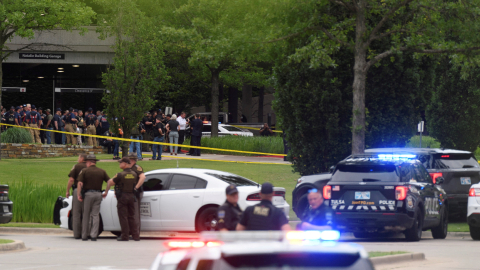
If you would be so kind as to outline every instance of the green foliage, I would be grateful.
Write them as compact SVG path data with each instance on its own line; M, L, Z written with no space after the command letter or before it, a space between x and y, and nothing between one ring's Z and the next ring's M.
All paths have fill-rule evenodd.
M462 79L460 68L452 65L446 58L440 63L437 86L426 112L428 130L431 136L439 141L442 147L471 151L475 151L480 144L480 138L478 135L480 131L480 123L478 120L480 117L480 83L479 68L472 70L468 79Z
M13 208L13 217L12 222L22 222L45 223L52 223L53 210L56 198L65 194L65 187L57 184L45 183L41 183L31 180L22 179L20 180L14 180L9 183L9 198L14 203Z
M5 131L1 133L0 137L2 142L5 143L24 143L22 144L33 143L32 138L30 133L27 129L12 127L14 128L9 128Z
M430 136L422 136L422 142L421 144L422 148L440 148L440 143L432 137ZM417 136L414 136L409 140L405 146L405 147L410 148L416 148L420 147L420 136L416 135Z
M7 244L15 242L13 241L15 240L4 239L0 239L0 244Z
M284 152L283 140L281 136L260 137L260 136L249 137L239 136L225 136L223 137L202 137L201 142L202 147L207 147L254 152L271 153L283 154ZM201 149L202 153L224 154L229 155L235 155L248 156L253 154L238 153L207 150ZM189 145L191 141L187 140L183 143L186 145Z

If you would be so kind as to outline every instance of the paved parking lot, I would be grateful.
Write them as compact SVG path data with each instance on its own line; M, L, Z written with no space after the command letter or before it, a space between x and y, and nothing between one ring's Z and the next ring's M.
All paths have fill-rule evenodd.
M24 241L29 250L14 252L0 253L0 270L47 269L76 269L99 270L130 269L148 269L158 252L164 250L162 244L166 238L144 238L139 242L118 242L108 232L104 232L97 242L83 242L66 235L41 235L19 234L0 234L0 238L20 240ZM363 245L367 251L398 251L423 252L427 256L425 261L406 264L389 265L377 267L377 269L433 269L437 270L450 269L479 269L477 260L479 243L472 240L468 237L449 237L444 240L435 240L427 236L419 242L407 242L400 238L380 239L359 241L351 237L344 237L343 241L357 243Z

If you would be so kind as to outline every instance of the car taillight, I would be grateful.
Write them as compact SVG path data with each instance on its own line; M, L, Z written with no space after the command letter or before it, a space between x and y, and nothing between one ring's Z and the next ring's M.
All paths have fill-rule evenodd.
M325 187L324 185L323 192L323 198L326 199L331 199L331 187L330 185L326 185Z
M283 191L275 191L274 194L274 196L279 196L284 198L285 200L285 192Z
M470 188L469 192L469 196L472 197L480 197L480 188Z
M395 189L395 196L396 200L403 200L405 199L407 195L408 187L402 186L397 186Z
M260 195L259 193L256 193L252 194L247 197L247 201L259 201L261 200Z
M443 177L443 174L441 173L430 173L430 175L432 179L434 184L436 184L436 178L441 177Z

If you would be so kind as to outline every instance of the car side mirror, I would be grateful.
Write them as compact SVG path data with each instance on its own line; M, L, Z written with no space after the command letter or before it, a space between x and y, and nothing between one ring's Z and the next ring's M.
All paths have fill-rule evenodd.
M436 183L434 184L439 185L440 185L444 183L444 178L440 176L436 178Z
M329 168L329 172L332 173L334 172L335 168L335 166L332 166Z

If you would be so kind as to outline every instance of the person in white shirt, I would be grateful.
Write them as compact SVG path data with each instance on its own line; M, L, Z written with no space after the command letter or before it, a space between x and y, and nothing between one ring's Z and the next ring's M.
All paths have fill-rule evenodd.
M187 119L185 119L186 114L182 111L179 117L177 117L177 121L179 122L179 129L180 127L179 134L179 138L178 143L179 145L183 144L185 137L185 132L187 123ZM181 147L178 147L178 154L183 154L183 152L181 152Z

